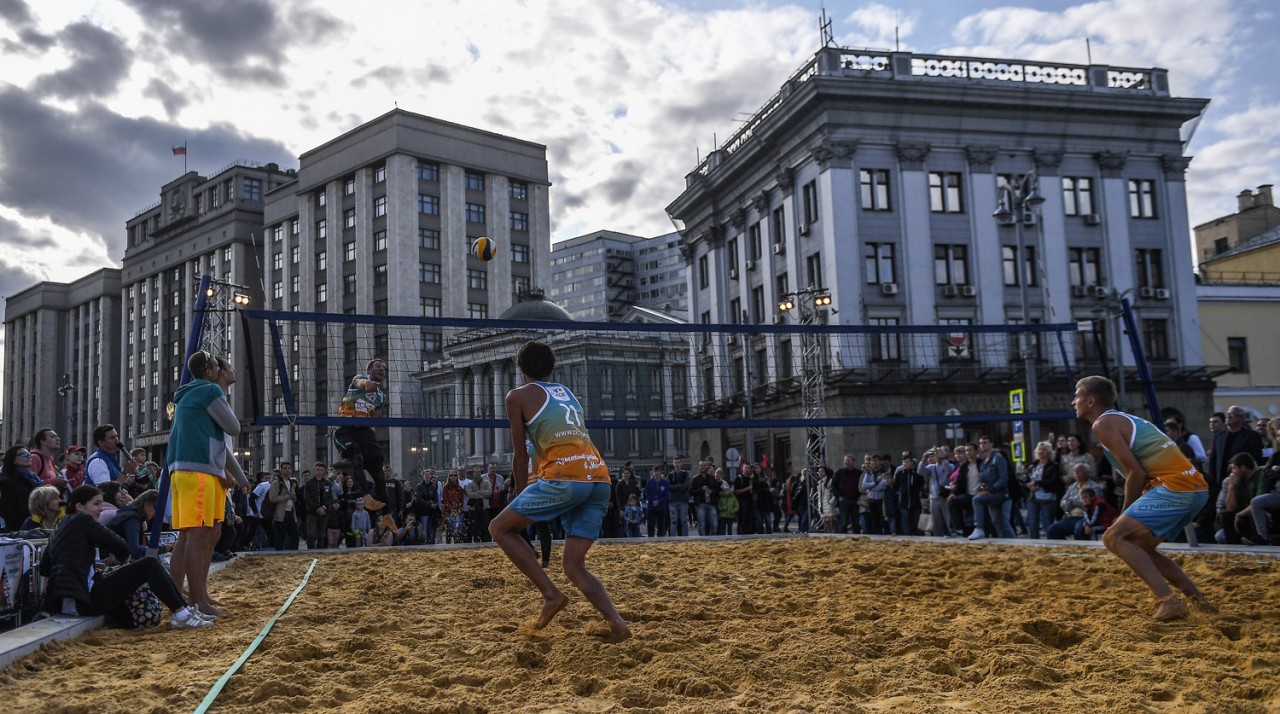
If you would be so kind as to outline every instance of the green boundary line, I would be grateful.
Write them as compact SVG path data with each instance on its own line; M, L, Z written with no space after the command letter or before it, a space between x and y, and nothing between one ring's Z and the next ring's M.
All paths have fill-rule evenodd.
M319 559L313 558L309 567L301 582L277 612L267 621L262 630L248 647L214 685L199 706L194 710L194 714L204 714L216 699L230 679L242 666L262 642L278 620L288 609L292 603L307 583Z

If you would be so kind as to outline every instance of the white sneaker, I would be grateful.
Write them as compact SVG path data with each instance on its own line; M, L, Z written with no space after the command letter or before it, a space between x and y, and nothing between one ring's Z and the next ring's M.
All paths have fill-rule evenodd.
M190 612L200 618L212 622L216 621L217 617L216 615L205 613L200 610L198 605L190 605L189 608Z
M170 620L170 627L175 628L203 628L215 625L213 621L204 619L197 611L189 611L185 617L181 618L175 615Z
M978 540L986 538L986 535L983 529L979 528L975 528L969 537L969 541Z

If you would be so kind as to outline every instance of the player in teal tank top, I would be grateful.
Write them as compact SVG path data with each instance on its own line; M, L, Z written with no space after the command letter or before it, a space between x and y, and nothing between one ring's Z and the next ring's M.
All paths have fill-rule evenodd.
M601 582L585 566L585 556L599 532L612 493L607 466L588 437L581 405L566 386L547 382L555 365L554 352L544 343L529 341L517 351L516 362L528 383L509 392L505 400L513 444L512 476L518 494L490 524L490 534L510 560L530 580L543 596L543 605L534 629L545 628L568 601L539 565L536 556L519 534L530 525L560 517L566 534L563 552L563 571L608 623L612 641L623 641L632 635ZM530 446L534 447L537 459L534 482L530 483Z
M1189 616L1188 606L1179 599L1170 586L1174 585L1200 610L1211 613L1217 610L1176 562L1156 550L1159 544L1176 535L1197 515L1208 499L1207 484L1173 443L1150 423L1137 417L1115 410L1116 386L1102 376L1090 376L1078 381L1072 403L1078 418L1091 422L1093 432L1125 480L1124 512L1103 535L1104 544L1146 583L1159 602L1155 617L1159 622L1180 619Z

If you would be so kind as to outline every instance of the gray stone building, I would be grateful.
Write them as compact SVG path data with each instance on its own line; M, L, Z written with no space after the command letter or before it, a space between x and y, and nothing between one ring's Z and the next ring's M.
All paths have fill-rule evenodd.
M688 320L688 302L686 270L677 232L649 238L610 231L601 230L556 243L551 247L549 297L580 321L621 321L630 307L637 306L669 314L682 320Z
M91 434L96 425L117 419L121 333L112 328L121 322L121 270L105 267L71 283L41 282L5 300L4 445L29 440L39 428L54 427L62 437L64 446L84 445L92 451Z
M295 179L266 195L263 259L268 309L323 313L485 318L500 315L546 274L550 241L546 147L396 109L303 154ZM383 325L330 326L322 331L310 323L284 323L280 325L299 415L336 415L338 403L352 377L374 356L388 359L390 417L419 416L424 407L421 383L414 376L442 357L446 331ZM267 464L287 458L305 467L317 460L333 461L330 427L271 427L262 443L246 445ZM409 428L381 431L387 462L398 472L412 472L421 437ZM270 365L268 413L283 414L284 400L274 373L274 355L267 349L262 356ZM469 244L480 235L495 239L499 251L487 264L469 256Z
M160 188L161 201L126 221L127 245L121 272L121 304L120 325L119 380L111 408L123 441L131 448L146 447L154 460L163 464L170 424L168 405L182 373L200 280L205 275L218 282L217 300L226 305L226 292L243 292L256 306L263 303L260 251L263 244L263 203L266 193L295 178L292 171L281 170L276 163L260 164L242 161L231 164L207 178L191 171ZM249 355L239 321L224 312L213 317L226 326L212 337L217 344L208 344L215 353L230 355L233 364L240 365L239 379L248 378L243 368ZM248 387L242 384L232 389L232 405L245 422L253 414ZM243 434L241 444L251 443L257 432L252 427ZM250 331L253 345L260 343L260 334Z
M1139 328L1164 404L1194 415L1208 408L1212 385L1203 370L1185 191L1182 127L1202 114L1208 101L1170 96L1166 71L825 48L794 76L726 143L688 174L685 189L667 208L682 230L689 269L690 315L693 322L731 322L739 304L751 323L774 323L780 296L810 285L830 290L835 310L821 310L819 322L863 325L977 325L1078 321L1089 327L1066 347L1075 374L1104 371L1118 350L1135 381L1133 356L1112 343L1106 329L1115 297L1128 296L1136 305ZM950 407L969 414L996 411L1026 374L1008 353L972 351L963 358L980 369L938 369L946 359L942 340L895 349L872 343L858 354L826 354L847 368L826 383L827 414L937 416ZM827 430L829 463L845 451L917 449L946 439L941 424ZM1038 347L1040 410L1066 410L1067 374L1058 351ZM1003 225L992 217L1007 189L1035 170L1044 202ZM779 382L800 371L799 349L772 338L760 341L764 383ZM776 463L804 449L804 431L756 432L757 443ZM693 375L726 370L745 348L739 344L690 355ZM700 448L717 456L745 438L741 432L702 434ZM1008 422L971 426L964 439L983 432L1007 437ZM1071 421L1042 424L1044 430L1076 429ZM718 401L730 396L723 379L713 388ZM1015 222L1021 225L1026 249L1020 250ZM1140 394L1134 380L1127 394Z

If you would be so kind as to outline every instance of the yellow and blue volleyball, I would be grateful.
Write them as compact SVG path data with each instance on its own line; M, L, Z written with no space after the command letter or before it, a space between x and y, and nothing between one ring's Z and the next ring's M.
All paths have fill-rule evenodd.
M487 237L479 237L472 242L470 250L472 256L481 261L490 261L494 258L496 251L496 245L494 241Z

